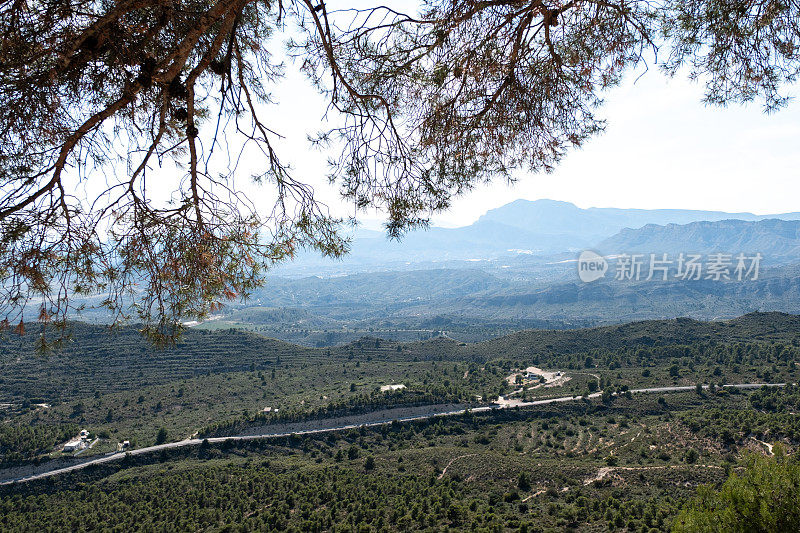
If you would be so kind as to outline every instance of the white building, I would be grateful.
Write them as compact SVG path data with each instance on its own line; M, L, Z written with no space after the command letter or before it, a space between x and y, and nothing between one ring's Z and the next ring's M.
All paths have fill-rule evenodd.
M84 439L75 439L67 442L64 446L64 452L71 452L83 449L86 447L86 443Z
M66 452L71 452L84 449L88 447L88 441L89 433L87 429L82 429L77 437L67 442L64 446L63 451Z

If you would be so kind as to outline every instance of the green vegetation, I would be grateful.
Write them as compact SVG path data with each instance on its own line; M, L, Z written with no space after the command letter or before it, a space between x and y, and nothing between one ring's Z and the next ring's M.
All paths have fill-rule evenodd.
M56 425L39 424L35 425L9 424L0 424L0 466L15 464L31 461L49 453L57 444L76 436L79 430L77 425L68 423Z
M518 258L501 261L477 263L452 263L442 269L364 273L320 278L315 275L294 279L272 276L264 287L255 291L251 299L240 307L226 308L222 317L203 323L202 328L243 328L268 336L308 346L329 346L351 342L365 335L406 342L426 339L443 331L458 341L475 343L529 329L560 329L645 320L655 317L682 316L704 319L733 318L758 309L772 309L800 313L800 266L772 264L763 268L758 279L744 284L737 281L703 281L687 284L652 280L647 283L629 283L609 280L601 285L586 286L576 280L573 263L552 263L544 258ZM752 249L787 246L787 240L762 235ZM503 223L519 227L524 216L505 216ZM628 244L605 251L609 253L632 249ZM722 245L720 249L738 248L742 241ZM312 275L320 272L312 267L304 272ZM794 258L796 254L789 246L785 249ZM664 249L656 242L650 249ZM737 238L743 237L739 231L731 231ZM775 325L781 326L781 320L775 317ZM341 268L330 262L329 268Z
M5 530L37 530L47 525L70 529L91 529L110 521L126 530L223 528L229 526L248 529L302 531L413 530L444 527L481 530L602 529L665 530L696 484L723 481L725 457L718 451L702 451L702 469L684 460L681 452L688 447L704 450L703 441L668 439L674 419L669 409L691 409L704 401L691 394L674 395L670 408L661 407L652 397L645 401L620 398L611 405L583 403L539 409L468 415L311 436L200 446L127 459L76 474L6 489L0 500L0 526ZM618 457L617 470L608 470L607 457Z
M130 440L135 447L154 444L159 427L165 426L172 440L186 438L203 428L240 426L244 420L261 424L361 412L378 408L408 405L473 402L476 396L496 396L502 388L504 370L491 364L482 371L475 364L432 361L393 363L377 361L346 361L312 364L284 364L272 369L204 375L117 393L101 394L53 405L49 408L19 409L15 414L7 413L15 423L40 425L79 424L97 433L107 433L111 438L91 450L96 453L112 450L117 441ZM405 390L380 392L382 385L405 383Z
M486 402L515 388L503 379L514 371L532 365L562 370L568 375L555 387L529 383L514 397L523 400L569 395L580 396L602 390L607 401L611 393L639 387L798 380L800 318L775 313L750 315L729 322L707 323L685 319L647 322L573 331L535 330L472 345L441 338L404 344L366 337L336 348L308 349L233 329L208 331L190 329L173 350L155 351L134 327L111 332L101 327L73 323L70 337L58 353L37 355L34 335L20 336L8 332L0 347L0 401L10 404L1 414L8 428L30 427L42 434L57 434L52 443L12 437L0 451L4 462L18 463L44 456L60 438L80 425L103 438L85 455L115 450L117 441L130 440L135 448L155 443L159 428L165 427L171 440L179 440L195 434L231 434L249 426L358 413L388 407L429 404ZM797 424L774 417L773 426L784 426L783 436ZM701 425L709 433L720 424L686 420L688 426ZM404 384L403 390L380 391L381 385ZM739 417L729 412L719 415L734 424ZM744 417L763 418L747 406Z
M782 447L776 447L775 457L748 456L745 463L745 470L741 474L733 473L718 491L708 485L700 487L695 498L688 504L675 521L674 531L703 533L721 532L740 533L753 532L776 533L800 531L800 463L796 457L787 457Z
M707 500L733 474L746 478L737 459L750 453L779 453L781 444L792 454L800 445L800 427L795 419L800 400L800 386L743 390L720 387L724 383L798 381L800 322L793 316L761 314L721 323L672 320L575 331L532 331L469 346L443 338L403 344L368 337L338 348L308 349L234 330L190 331L174 350L152 351L133 329L123 329L112 339L101 329L75 323L72 340L58 353L37 356L33 340L9 334L0 348L4 397L0 438L2 479L15 477L47 459L73 460L57 446L84 428L99 439L95 446L80 452L81 458L113 451L125 439L134 449L193 436L232 435L272 428L313 428L316 418L340 417L359 423L373 410L374 421L386 416L380 409L447 404L458 411L502 396L525 400L571 396L575 401L482 412L311 435L197 445L132 456L54 477L0 488L0 530L95 529L108 522L124 530L207 529L315 531L428 530L525 531L667 531L701 485ZM686 391L631 394L630 389L682 385ZM522 376L529 365L554 372L546 378Z
M741 442L747 438L776 440L783 439L793 442L800 442L800 423L794 409L800 396L800 390L797 385L789 385L784 388L763 388L753 393L749 398L749 405L716 407L684 414L682 420L690 430L704 436L710 437L725 443ZM727 391L718 391L719 394L727 394Z
M110 522L124 530L178 529L183 530L241 528L246 530L329 531L452 529L523 531L573 530L578 531L669 531L682 508L694 497L697 486L722 484L731 472L739 472L733 456L739 449L693 433L680 423L681 413L702 411L710 407L734 407L748 401L744 395L698 396L694 391L670 395L664 404L654 396L615 399L608 405L598 401L444 418L325 434L199 446L134 457L50 480L44 480L0 490L0 528L10 531L34 531L48 528L91 529Z
M195 328L212 331L235 328L309 347L329 347L354 342L363 337L378 337L400 342L411 342L432 339L446 331L447 335L462 342L479 342L503 336L525 329L561 329L592 326L594 322L586 320L493 319L482 316L435 315L427 311L418 315L384 317L383 310L388 306L397 306L398 293L410 302L423 300L427 302L439 301L461 290L465 281L463 271L452 270L437 275L432 283L417 291L407 287L397 287L399 277L425 278L431 272L397 273L384 282L382 294L353 294L353 286L327 294L306 290L300 295L293 292L282 295L275 294L255 296L269 301L276 299L291 303L306 298L325 300L325 305L336 305L324 309L325 316L312 315L308 310L286 307L246 307L232 310L221 318L201 323ZM273 279L264 290L279 291L288 280ZM356 289L361 290L370 284L362 279ZM312 308L318 312L323 310L317 305ZM321 287L313 286L315 290L326 291ZM455 276L456 280L448 279L448 274Z

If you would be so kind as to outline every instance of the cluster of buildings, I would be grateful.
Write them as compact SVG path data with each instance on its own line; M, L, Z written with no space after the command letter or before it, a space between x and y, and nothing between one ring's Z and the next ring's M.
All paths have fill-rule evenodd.
M64 444L63 452L68 453L79 451L90 447L91 445L89 437L89 430L83 429L76 438L73 439ZM130 441L125 440L117 444L117 451L119 452L127 450L131 447Z
M534 372L528 371L523 379L530 381L539 381L543 379L548 379L544 375ZM553 378L557 378L562 376L562 372L558 371L553 374Z
M87 448L89 445L89 434L88 430L83 429L76 438L67 442L64 446L63 452L72 452L81 450Z

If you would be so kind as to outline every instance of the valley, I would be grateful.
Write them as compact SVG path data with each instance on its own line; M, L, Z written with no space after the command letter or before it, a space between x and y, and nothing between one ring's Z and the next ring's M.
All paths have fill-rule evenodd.
M347 529L340 518L379 529L462 528L513 530L668 530L701 483L721 483L750 453L772 458L776 449L793 451L800 443L800 429L793 411L800 406L800 316L759 312L728 321L662 320L575 330L527 330L475 344L442 337L408 343L369 338L330 348L304 348L235 329L207 331L189 329L174 349L155 350L132 328L110 332L102 327L76 323L59 353L37 354L33 337L6 333L2 343L3 421L0 427L0 525L5 529L33 529L45 522L69 528L92 528L92 521L127 502L120 523L181 524L185 528L207 528L222 522L269 530ZM60 448L82 428L96 445L75 455ZM232 506L209 512L203 504L220 492ZM81 510L89 493L103 495L92 514ZM190 503L175 507L180 489L192 484ZM355 479L383 495L377 500L360 492ZM146 506L139 495L160 495L157 507ZM273 487L268 495L248 488L257 483ZM116 446L125 440L131 444L120 453Z

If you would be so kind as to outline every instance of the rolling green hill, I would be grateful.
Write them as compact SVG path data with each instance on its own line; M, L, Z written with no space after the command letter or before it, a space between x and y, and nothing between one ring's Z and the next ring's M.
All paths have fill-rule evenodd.
M762 343L783 342L792 343L796 346L800 340L800 316L774 312L770 313L754 313L726 321L701 321L685 318L669 320L651 320L619 325L573 330L527 330L467 347L466 352L477 354L502 353L508 357L539 355L544 361L549 357L588 352L594 350L619 350L623 349L661 347L675 345L745 343L758 342Z
M783 446L796 455L800 442L796 411L800 398L797 386L748 390L718 387L722 383L796 382L800 376L800 315L753 313L732 320L707 322L685 318L570 330L527 330L471 345L444 337L403 344L367 336L337 348L309 349L234 329L190 330L174 348L154 350L133 326L111 333L104 327L73 323L70 339L60 351L43 355L35 352L36 336L5 333L0 343L0 479L14 478L38 468L68 465L115 450L117 443L128 439L134 449L193 436L257 434L268 427L312 428L323 415L362 424L364 413L381 420L389 406L405 414L410 406L448 406L459 411L513 392L522 400L569 397L570 401L399 423L253 441L208 443L149 452L36 481L0 487L0 530L31 531L51 528L98 529L110 524L126 530L180 529L306 531L400 530L579 531L666 531L702 483L723 483L747 453L769 454ZM563 372L560 383L551 387L509 384L529 364ZM78 458L58 447L85 427L96 446ZM264 310L267 318L306 319L303 315ZM632 388L672 386L671 392L631 393ZM380 390L389 384L404 384L401 390Z
M442 337L420 342L400 343L366 337L340 347L313 349L295 345L235 329L207 331L190 328L174 348L156 350L133 326L111 331L104 327L78 323L71 324L64 347L52 354L42 355L36 352L36 336L33 332L23 336L6 332L0 343L0 401L27 398L55 401L114 391L129 390L204 375L343 361L368 361L397 362L441 360L482 362L498 359L529 359L534 356L542 363L555 364L557 359L587 352L660 347L676 345L706 345L740 343L784 343L796 345L800 339L800 316L780 313L755 313L727 321L707 322L684 318L636 322L628 324L571 330L527 330L484 342L468 344Z

